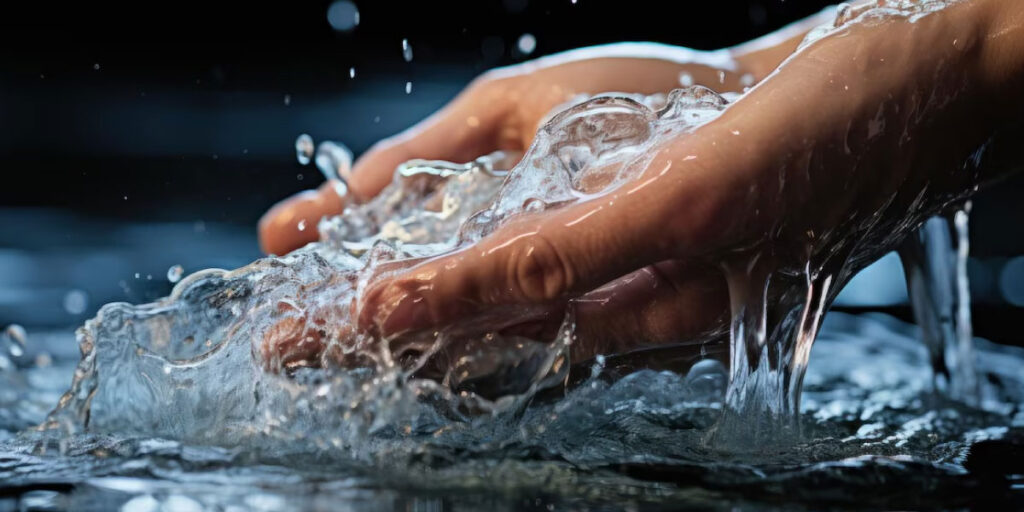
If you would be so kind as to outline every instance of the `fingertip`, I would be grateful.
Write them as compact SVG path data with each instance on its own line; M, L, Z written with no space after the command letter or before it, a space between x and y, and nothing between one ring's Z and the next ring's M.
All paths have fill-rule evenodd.
M260 220L258 224L259 241L261 249L264 253L282 255L319 239L317 225L321 218L328 215L340 213L343 209L345 201L335 191L331 183L327 182L317 190L308 190L292 196L273 206Z

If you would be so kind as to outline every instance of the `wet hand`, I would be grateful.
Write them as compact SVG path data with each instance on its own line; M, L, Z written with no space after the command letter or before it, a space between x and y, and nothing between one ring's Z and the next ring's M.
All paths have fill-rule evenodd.
M610 193L560 210L518 216L478 243L378 280L364 293L360 325L387 336L444 325L506 306L565 303L628 274L672 262L689 269L693 261L727 265L755 251L768 255L764 260L779 270L823 258L839 257L841 265L862 265L889 250L907 225L968 194L981 176L963 164L1014 116L996 111L1012 104L1019 114L1020 102L992 101L991 97L1007 98L1020 81L1020 45L1006 45L1005 33L1014 33L1019 44L1022 17L993 14L1010 8L995 1L955 4L935 15L879 18L840 28L840 33L815 42L787 61L777 72L692 135L663 143L644 174ZM992 34L1004 34L1002 42L994 42Z
M782 31L781 46L738 51L699 52L681 48L649 44L623 44L581 49L489 72L477 79L448 105L434 115L401 133L375 144L355 164L348 186L348 197L339 197L329 182L316 190L303 192L279 203L264 215L259 224L260 245L266 253L284 254L318 238L317 230L311 229L323 216L341 213L347 201L364 201L374 196L391 181L396 166L413 158L464 162L499 149L524 150L530 145L539 125L554 108L581 95L590 95L610 91L648 94L667 91L679 86L681 73L694 83L707 85L721 91L739 91L768 72L794 46L799 34ZM300 222L307 229L298 229Z

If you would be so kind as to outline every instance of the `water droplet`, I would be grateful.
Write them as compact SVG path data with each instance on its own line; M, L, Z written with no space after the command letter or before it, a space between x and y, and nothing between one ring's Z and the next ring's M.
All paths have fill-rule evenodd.
M297 181L302 181L304 180L304 176L302 173L298 173L296 176Z
M184 270L181 265L173 265L168 269L167 274L167 278L169 282L173 283L177 283L182 278Z
M529 33L525 33L519 37L517 42L517 46L519 50L522 54L527 55L531 54L536 48L536 37Z
M681 72L679 76L679 81L682 86L689 87L695 84L692 75L686 72Z
M355 67L350 67L349 72L349 74L350 78L355 78L356 72Z
M135 280L140 278L140 273L136 272L134 275Z
M88 306L88 296L84 291L77 289L73 289L66 293L63 299L63 307L66 312L72 315L79 315L85 312Z
M100 65L99 63L95 63L93 66L94 71L95 70L99 70L100 69Z
M723 84L724 84L726 75L724 71L719 71L718 74L719 82Z
M344 197L347 193L347 182L350 177L352 161L352 152L342 144L330 141L323 141L317 148L314 161L317 167L326 178L334 184L335 190L340 197Z
M413 52L411 47L409 44L407 39L402 39L402 51L403 59L407 62L411 62L413 58Z
M307 134L302 134L297 137L295 143L296 157L300 165L308 165L311 161L313 157L315 148L313 138Z
M741 76L740 80L740 84L744 87L749 87L753 85L755 81L754 77L751 73L746 73Z
M307 220L303 219L298 222L297 227L299 231L304 231L306 228L306 221Z
M412 82L406 82L405 89L406 94L410 94L412 90Z
M290 106L291 101L291 97L290 94L285 94L283 100L285 106Z
M27 334L25 329L21 325L15 324L9 324L3 333L17 344L15 345L10 345L9 350L13 356L18 357L23 353L22 348L27 344Z
M332 3L327 10L327 21L334 30L342 32L347 32L352 30L360 23L360 14L355 4L347 0L340 0Z

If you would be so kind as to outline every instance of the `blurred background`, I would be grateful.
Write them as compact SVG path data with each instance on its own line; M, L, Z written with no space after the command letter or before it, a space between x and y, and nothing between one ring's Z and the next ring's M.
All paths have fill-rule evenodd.
M820 10L831 2L787 0L692 2L581 0L480 0L425 2L367 0L297 2L159 2L54 4L50 2L6 2L0 9L0 324L17 322L32 330L68 329L93 316L100 305L113 301L145 302L169 293L168 268L180 264L187 273L207 267L235 268L259 257L254 228L259 215L276 200L323 181L314 167L302 167L295 161L294 140L301 133L344 143L358 154L378 139L397 132L436 110L483 70L581 46L620 41L655 41L709 50L740 43ZM987 189L976 200L971 225L971 273L977 334L1000 342L1021 344L1016 321L1024 311L1024 176ZM857 278L842 296L838 308L883 310L910 319L901 269L892 254Z

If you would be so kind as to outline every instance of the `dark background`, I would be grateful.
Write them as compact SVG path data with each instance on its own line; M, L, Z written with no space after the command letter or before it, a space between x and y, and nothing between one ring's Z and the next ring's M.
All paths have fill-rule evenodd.
M66 326L84 321L105 301L146 301L168 293L167 268L180 263L188 272L207 267L237 267L259 256L253 225L272 202L323 181L316 169L295 163L293 144L298 133L344 142L358 154L375 141L400 130L442 106L473 77L486 69L580 46L620 41L655 41L709 50L739 43L821 10L830 1L758 0L728 2L563 0L501 0L410 2L355 0L361 19L352 31L335 31L328 22L329 1L244 3L182 2L91 3L7 2L0 10L0 325L13 322L42 327ZM972 270L978 333L1001 341L1018 342L1016 319L1024 302L1024 258L1024 228L1020 200L1024 180L1017 177L980 195L972 222ZM846 308L871 306L907 316L898 266L890 259L875 269L875 279L861 279L842 301ZM536 37L536 49L528 56L516 49L517 39L526 32ZM401 42L406 38L414 51L411 63L403 60Z

